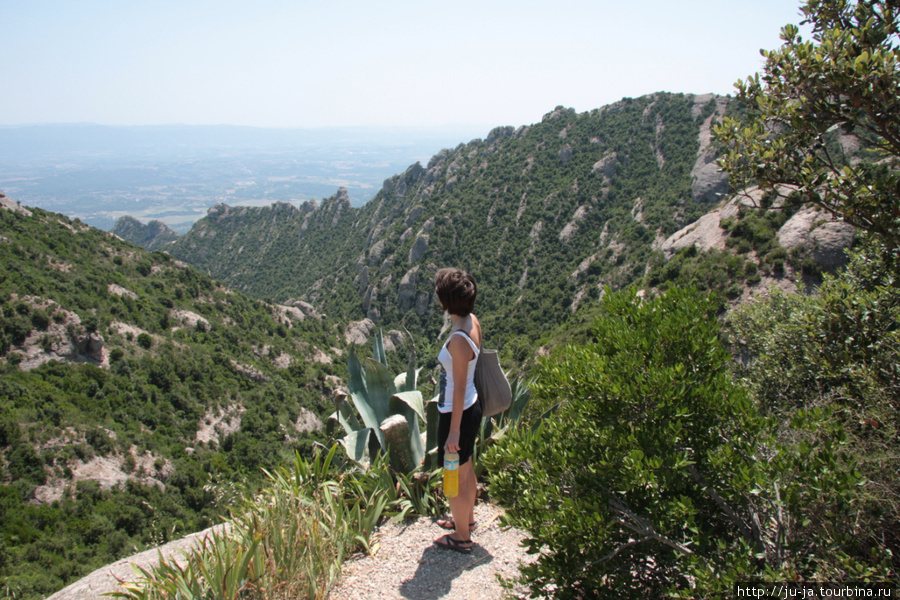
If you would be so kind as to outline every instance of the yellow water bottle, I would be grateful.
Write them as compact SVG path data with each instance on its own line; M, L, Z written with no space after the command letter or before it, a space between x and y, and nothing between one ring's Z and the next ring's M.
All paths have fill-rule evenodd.
M457 496L459 492L459 454L454 452L444 454L443 475L443 484L445 496L449 498L453 498Z

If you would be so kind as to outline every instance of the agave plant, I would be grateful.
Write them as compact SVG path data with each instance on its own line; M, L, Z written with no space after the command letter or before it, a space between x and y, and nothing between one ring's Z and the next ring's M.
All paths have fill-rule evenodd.
M335 396L336 411L330 416L342 426L346 435L340 441L350 459L365 467L369 465L380 452L387 452L392 469L398 473L409 474L421 466L430 447L436 444L436 419L426 419L426 407L421 394L417 389L416 353L411 337L406 333L409 350L408 370L395 377L390 373L386 359L382 333L374 337L373 357L360 361L352 348L348 360L349 379L348 384L349 397L340 393ZM426 435L422 436L422 426L427 422L429 429Z

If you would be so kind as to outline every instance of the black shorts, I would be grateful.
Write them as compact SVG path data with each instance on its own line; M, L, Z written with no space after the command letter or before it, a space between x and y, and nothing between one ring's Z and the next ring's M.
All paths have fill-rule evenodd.
M460 427L460 438L459 465L465 464L473 455L476 438L480 431L482 412L480 401L476 401L472 406L463 411ZM444 448L449 435L452 413L439 413L437 448L438 452L438 466L443 467Z

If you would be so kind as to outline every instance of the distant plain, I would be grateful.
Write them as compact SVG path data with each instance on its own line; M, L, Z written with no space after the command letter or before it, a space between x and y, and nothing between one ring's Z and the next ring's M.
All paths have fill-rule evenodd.
M418 161L425 165L435 153L489 133L473 126L451 126L440 128L373 128L273 129L226 126L110 126L86 125L36 125L0 128L0 192L23 204L57 212L109 231L120 216L129 215L143 222L160 220L179 233L184 233L215 204L220 202L235 206L269 205L278 201L296 203L331 197L339 187L347 188L353 206L363 205L379 191L384 180Z

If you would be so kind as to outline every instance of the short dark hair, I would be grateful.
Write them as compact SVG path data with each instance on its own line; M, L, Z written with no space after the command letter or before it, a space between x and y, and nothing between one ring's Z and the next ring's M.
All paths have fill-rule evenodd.
M435 279L435 290L439 300L448 313L464 317L469 315L473 310L477 294L477 285L474 277L465 271L455 268L443 268L437 271Z

